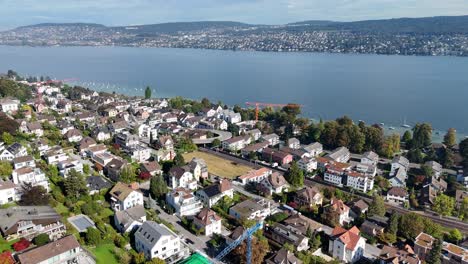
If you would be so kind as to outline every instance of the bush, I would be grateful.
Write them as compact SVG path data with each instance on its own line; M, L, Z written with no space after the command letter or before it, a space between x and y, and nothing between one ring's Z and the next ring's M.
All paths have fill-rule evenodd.
M87 230L86 236L85 234L87 244L96 246L100 244L101 242L101 232L95 228L89 227Z
M31 244L30 241L26 240L25 238L21 238L21 240L13 244L13 247L16 252L17 252L27 249L30 245Z
M37 236L33 239L33 243L37 246L41 246L46 244L50 242L49 236L46 234L41 234Z

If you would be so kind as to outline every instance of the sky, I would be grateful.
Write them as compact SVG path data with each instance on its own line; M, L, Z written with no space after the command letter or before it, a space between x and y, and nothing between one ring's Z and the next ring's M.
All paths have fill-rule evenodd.
M0 29L3 30L25 25L54 22L58 23L77 22L97 23L111 26L120 25L133 25L185 21L206 21L210 20L235 21L258 24L280 24L308 20L321 20L350 21L388 18L457 15L468 15L468 0L0 0Z

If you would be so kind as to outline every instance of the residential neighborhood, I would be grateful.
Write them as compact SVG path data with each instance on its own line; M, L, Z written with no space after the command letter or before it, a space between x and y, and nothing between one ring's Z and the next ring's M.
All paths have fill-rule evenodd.
M205 98L199 101L180 98L132 97L93 91L83 87L48 81L28 82L13 74L0 80L28 92L25 98L6 96L0 99L1 140L0 145L0 259L2 263L193 263L193 258L204 259L205 263L247 263L247 254L252 256L252 263L282 264L287 263L416 263L468 263L467 234L468 199L466 173L463 167L468 141L444 145L441 151L457 157L449 163L438 155L431 143L419 146L422 127L414 128L411 145L408 138L384 134L378 127L354 122L346 117L332 121L309 123L301 118L297 108L288 106L270 113L273 118L258 120L253 109L214 104ZM350 135L361 130L363 143L357 146ZM347 140L332 138L333 134L348 130Z

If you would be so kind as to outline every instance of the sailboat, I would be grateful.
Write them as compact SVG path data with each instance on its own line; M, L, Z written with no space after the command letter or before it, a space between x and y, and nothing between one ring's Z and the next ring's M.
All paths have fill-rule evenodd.
M403 122L402 127L407 128L411 128L411 126L406 123L406 116L404 119L404 124Z

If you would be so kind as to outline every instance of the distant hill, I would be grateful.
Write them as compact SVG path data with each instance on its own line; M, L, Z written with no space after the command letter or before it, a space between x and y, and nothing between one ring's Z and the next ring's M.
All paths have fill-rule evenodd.
M404 18L347 22L342 22L318 20L303 21L288 24L283 26L269 25L253 25L239 22L225 21L210 21L182 22L164 23L144 25L129 26L107 27L101 24L83 23L46 23L21 27L14 30L49 27L93 27L97 29L104 30L125 32L142 35L173 34L180 32L191 32L205 30L222 30L238 28L245 28L258 27L264 29L282 29L286 28L295 31L331 31L339 31L370 32L377 33L468 33L468 15L466 16L448 16L417 18Z
M30 29L35 28L54 27L90 27L105 28L106 26L101 24L91 23L40 23L42 24L38 24L23 26L16 28L17 29Z
M351 22L314 21L307 21L290 24L288 25L297 26L301 26L306 30L343 30L359 32L397 33L468 33L468 16L442 16L438 17L412 18L403 18L379 20L371 20Z

